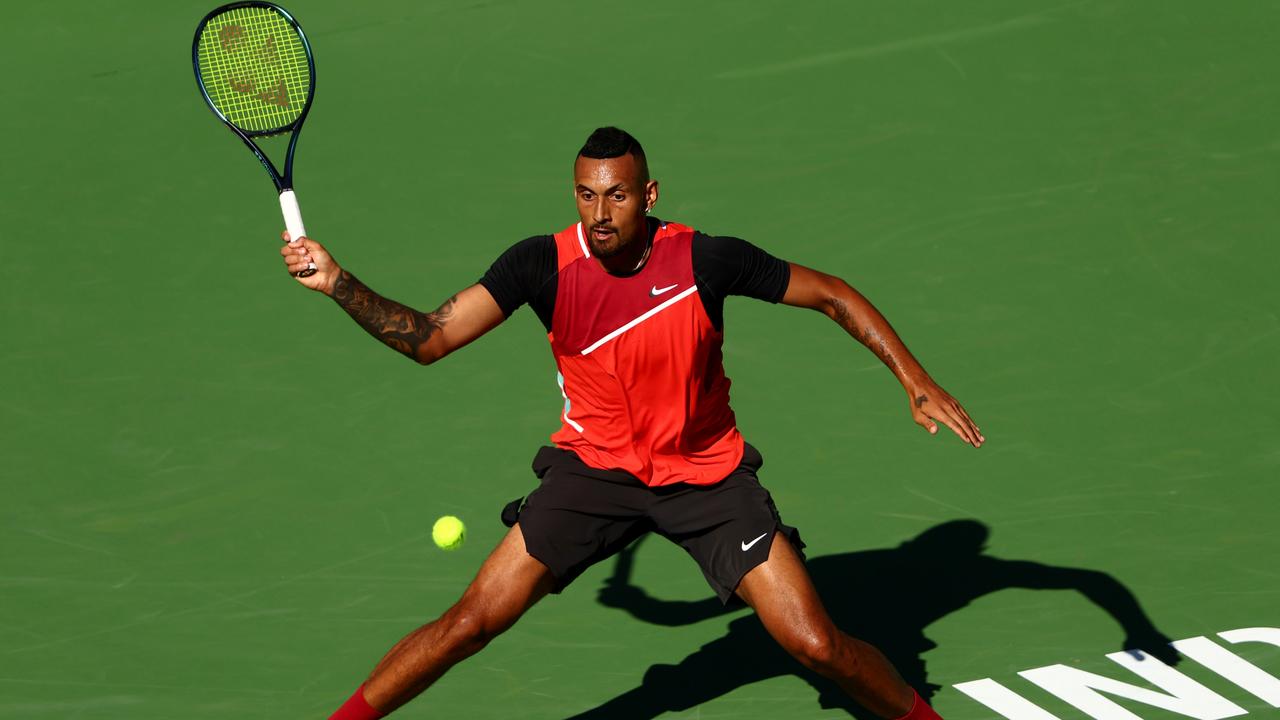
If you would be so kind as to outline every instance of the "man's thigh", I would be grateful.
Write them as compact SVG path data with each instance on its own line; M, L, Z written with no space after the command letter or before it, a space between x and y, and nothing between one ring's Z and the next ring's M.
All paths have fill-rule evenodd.
M802 633L808 628L831 626L831 622L800 555L779 531L775 537L766 560L753 568L743 576L736 592L741 598L756 611L767 630L776 637L780 628L792 628Z
M759 453L748 444L742 464L724 481L711 486L687 486L678 490L659 489L659 498L651 511L657 532L679 544L696 560L708 582L723 602L729 601L743 576L769 558L775 532L786 537L795 548L804 548L797 529L783 523L769 492L760 484L755 472L762 463Z
M492 629L501 631L509 627L528 609L553 589L554 577L546 565L528 553L520 525L516 523L487 558L464 593L461 604L466 604L483 612L487 620L495 625Z
M547 566L555 579L551 592L558 593L590 566L611 556L653 527L646 513L652 494L639 480L624 472L600 470L587 466L571 452L547 446L538 452L532 467L542 482L525 500L510 504L504 512L504 522L518 522L523 531L527 553Z

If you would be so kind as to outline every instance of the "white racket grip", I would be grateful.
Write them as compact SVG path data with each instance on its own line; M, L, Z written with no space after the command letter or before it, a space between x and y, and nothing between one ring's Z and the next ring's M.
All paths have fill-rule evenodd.
M303 237L306 233L296 196L293 190L289 189L281 192L279 196L282 213L288 231L293 241Z
M306 232L295 193L291 188L281 192L279 196L282 214L290 237L294 240L306 236ZM316 271L315 263L309 263L308 267L296 274L301 277L309 276Z

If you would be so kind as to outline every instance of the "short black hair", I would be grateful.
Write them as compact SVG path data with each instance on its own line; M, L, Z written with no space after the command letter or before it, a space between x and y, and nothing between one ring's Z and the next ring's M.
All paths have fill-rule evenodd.
M647 167L647 163L643 148L635 138L625 131L613 126L598 128L592 132L578 153L579 156L595 159L604 159L620 157L629 153Z

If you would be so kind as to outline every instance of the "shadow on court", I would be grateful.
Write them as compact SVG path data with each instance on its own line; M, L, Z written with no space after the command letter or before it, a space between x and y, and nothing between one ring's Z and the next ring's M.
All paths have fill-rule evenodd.
M929 683L923 654L937 646L923 634L928 625L987 594L1008 588L1076 590L1114 618L1125 631L1123 649L1141 649L1173 665L1179 658L1127 588L1111 576L1099 571L1048 566L1037 562L1000 559L984 554L989 527L975 520L957 520L935 526L896 547L823 556L808 560L806 566L832 618L843 631L876 645L927 700L940 688ZM847 698L834 684L806 670L777 646L752 614L731 621L726 635L708 643L675 665L658 664L649 668L639 686L573 718L640 720L694 707L746 685L779 676L796 675L813 685L821 708L841 708L858 718L869 720L875 717ZM599 594L600 603L623 610L642 621L665 626L687 625L735 611L742 606L723 607L715 597L699 601L662 601L631 584L630 577L640 540L618 555L613 575Z

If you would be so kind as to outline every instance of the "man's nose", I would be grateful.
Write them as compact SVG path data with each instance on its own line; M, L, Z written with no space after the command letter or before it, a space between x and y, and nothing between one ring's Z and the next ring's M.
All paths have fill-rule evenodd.
M611 213L609 205L603 196L598 196L592 208L593 219L596 224L601 224L608 223L611 219Z

